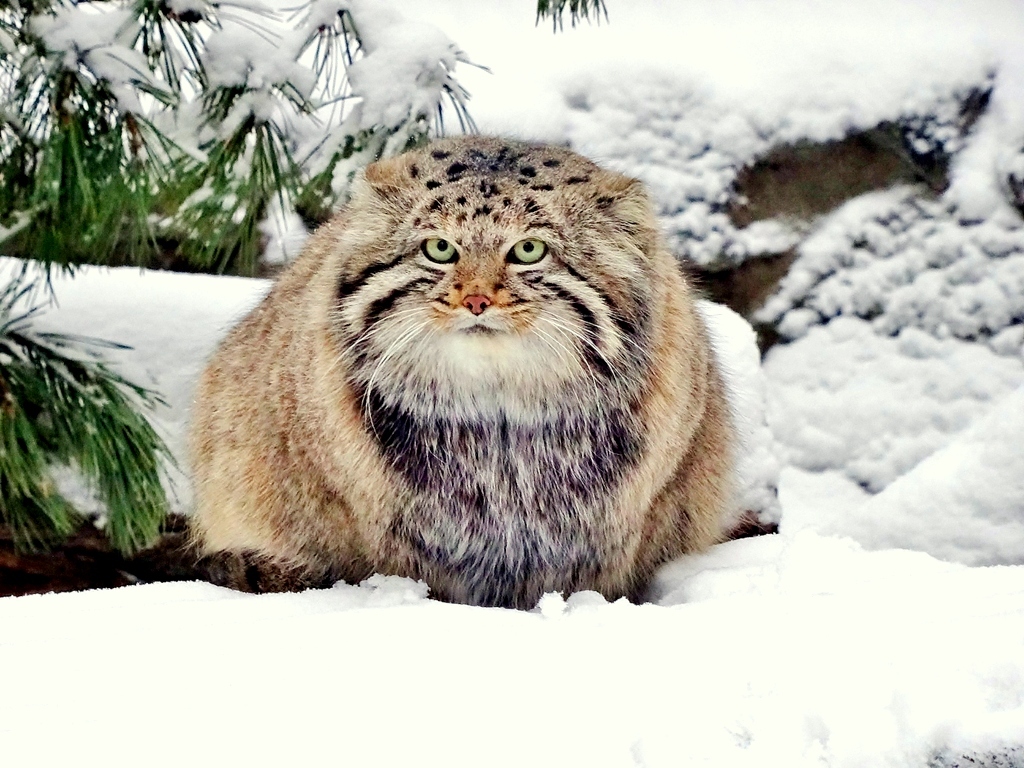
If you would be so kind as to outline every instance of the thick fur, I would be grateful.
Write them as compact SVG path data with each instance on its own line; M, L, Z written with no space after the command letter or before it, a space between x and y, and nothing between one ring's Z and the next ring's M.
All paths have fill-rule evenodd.
M335 578L356 582L376 572L424 579L443 600L529 609L545 591L597 590L609 598L640 596L657 564L716 542L731 487L732 435L723 389L691 289L658 234L648 198L638 182L608 171L565 149L474 137L445 140L367 168L346 209L312 236L304 253L280 279L266 299L230 333L209 364L196 395L192 441L196 494L195 535L206 554L243 553L316 584ZM545 241L548 255L535 265L516 264L506 256L525 237ZM455 264L434 264L420 248L426 238L444 238L460 252ZM466 296L488 296L491 305L477 316L461 303Z

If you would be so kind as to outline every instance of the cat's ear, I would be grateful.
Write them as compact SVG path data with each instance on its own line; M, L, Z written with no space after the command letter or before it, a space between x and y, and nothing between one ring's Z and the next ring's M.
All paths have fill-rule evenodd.
M624 231L630 234L656 230L657 226L653 206L645 187L640 181L614 172L602 171L598 180L594 203L598 209L611 219Z
M356 184L363 191L371 194L386 206L402 211L407 211L417 197L417 186L422 186L422 181L417 179L418 173L408 154L385 159L372 163L365 168Z

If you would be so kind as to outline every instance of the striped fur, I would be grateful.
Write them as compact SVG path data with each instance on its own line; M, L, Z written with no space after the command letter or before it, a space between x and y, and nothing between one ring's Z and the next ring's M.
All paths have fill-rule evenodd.
M206 552L235 552L308 575L311 583L333 578L356 581L376 571L423 578L442 599L485 605L530 608L544 592L595 589L610 598L639 596L658 563L715 541L728 499L732 433L717 373L689 286L661 241L642 186L564 149L469 137L445 141L369 167L344 212L313 236L303 256L284 274L265 301L228 336L205 372L197 394L192 442L197 500L195 535ZM516 263L506 255L524 237L546 242L547 256L535 264ZM443 238L458 249L459 260L445 265L428 260L420 246L428 238ZM476 316L462 303L469 296L486 296L491 305Z

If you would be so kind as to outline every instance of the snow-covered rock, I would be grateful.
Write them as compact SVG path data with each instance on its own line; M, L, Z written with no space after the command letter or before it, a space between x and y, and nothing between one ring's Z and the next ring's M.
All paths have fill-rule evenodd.
M784 512L779 531L787 536L810 530L824 535L850 537L869 549L895 548L922 551L940 559L972 565L1024 564L1024 431L1024 387L1000 398L967 428L874 496L837 470L812 472L789 466L782 471L778 491Z
M769 423L782 446L787 463L812 471L838 470L873 491L879 491L947 443L1002 398L1024 384L1024 357L999 355L984 344L937 338L911 327L894 337L878 335L868 320L842 316L823 326L813 326L801 339L771 348L763 362L769 383Z
M893 482L890 486L841 518L836 517L812 527L824 533L849 536L871 549L910 548L926 552L936 557L971 565L1024 564L1024 391L1022 387L999 401L960 435Z
M1005 222L995 218L964 222L942 202L923 200L915 190L902 188L858 197L825 219L798 249L799 255L777 292L756 316L760 321L776 324L783 335L793 338L803 335L807 329L839 316L868 318L878 334L889 335L914 327L935 336L985 341L1012 327L1024 325L1024 222L1018 218Z

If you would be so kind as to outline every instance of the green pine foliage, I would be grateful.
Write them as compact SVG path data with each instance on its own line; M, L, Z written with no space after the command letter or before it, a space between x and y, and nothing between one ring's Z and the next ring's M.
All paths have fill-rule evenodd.
M156 124L171 125L192 95L211 105L198 121L215 132L224 115L216 100L224 89L207 91L203 55L206 37L219 26L213 4L203 12L176 13L166 0L79 1L75 0L34 0L0 9L0 87L6 107L0 115L0 176L11 181L0 189L0 248L5 254L65 267L83 263L150 266L169 264L199 270L253 274L261 236L252 220L265 212L268 186L285 195L292 177L264 181L259 161L236 174L239 157L264 151L262 141L271 131L267 123L250 120L225 141L211 140L197 152L188 152ZM240 199L242 226L233 226L234 209L210 218L211 205L179 212L180 204L209 178L219 181L228 175L235 187L255 190L255 199ZM62 27L102 15L115 31L89 48L72 39L65 43ZM291 167L287 146L271 146L273 164ZM224 211L224 189L214 189L219 214Z
M443 102L432 116L420 102L392 125L367 125L355 118L365 94L354 94L347 72L365 53L358 24L347 4L311 0L297 5L289 19L249 4L238 5L182 0L22 0L0 6L0 191L0 253L64 267L83 263L152 266L248 275L256 274L265 239L262 225L271 214L297 210L310 222L322 221L345 196L345 185L360 166L426 140L429 132L443 130ZM415 81L443 82L440 96L464 126L473 128L464 104L468 96L450 76L451 62L443 54L436 66L427 61ZM238 44L239 28L253 32L251 44ZM324 139L310 149L310 135L319 131ZM300 36L280 37L290 23ZM222 15L234 22L230 33L221 22ZM274 64L261 70L262 58Z
M24 549L46 547L75 531L84 517L58 490L51 473L55 466L71 466L86 480L106 507L105 530L113 547L128 555L152 543L158 535L169 506L160 480L163 462L172 460L169 452L142 412L161 402L156 395L127 381L98 360L96 348L115 345L57 334L32 332L29 321L40 309L29 304L37 286L19 276L0 295L0 521L11 529L16 545Z
M134 62L118 62L124 68L136 70L130 81L137 91L130 100L115 92L112 82L95 68L98 63L111 63L98 56L71 57L48 50L31 19L55 15L63 3L40 1L16 4L0 12L0 76L4 107L0 132L0 176L7 182L0 186L0 241L4 254L33 258L48 264L71 265L81 263L146 263L156 244L149 220L155 189L166 176L165 153L157 150L167 142L151 126L139 99L171 105L176 95ZM126 108L125 103L135 102L139 109Z

